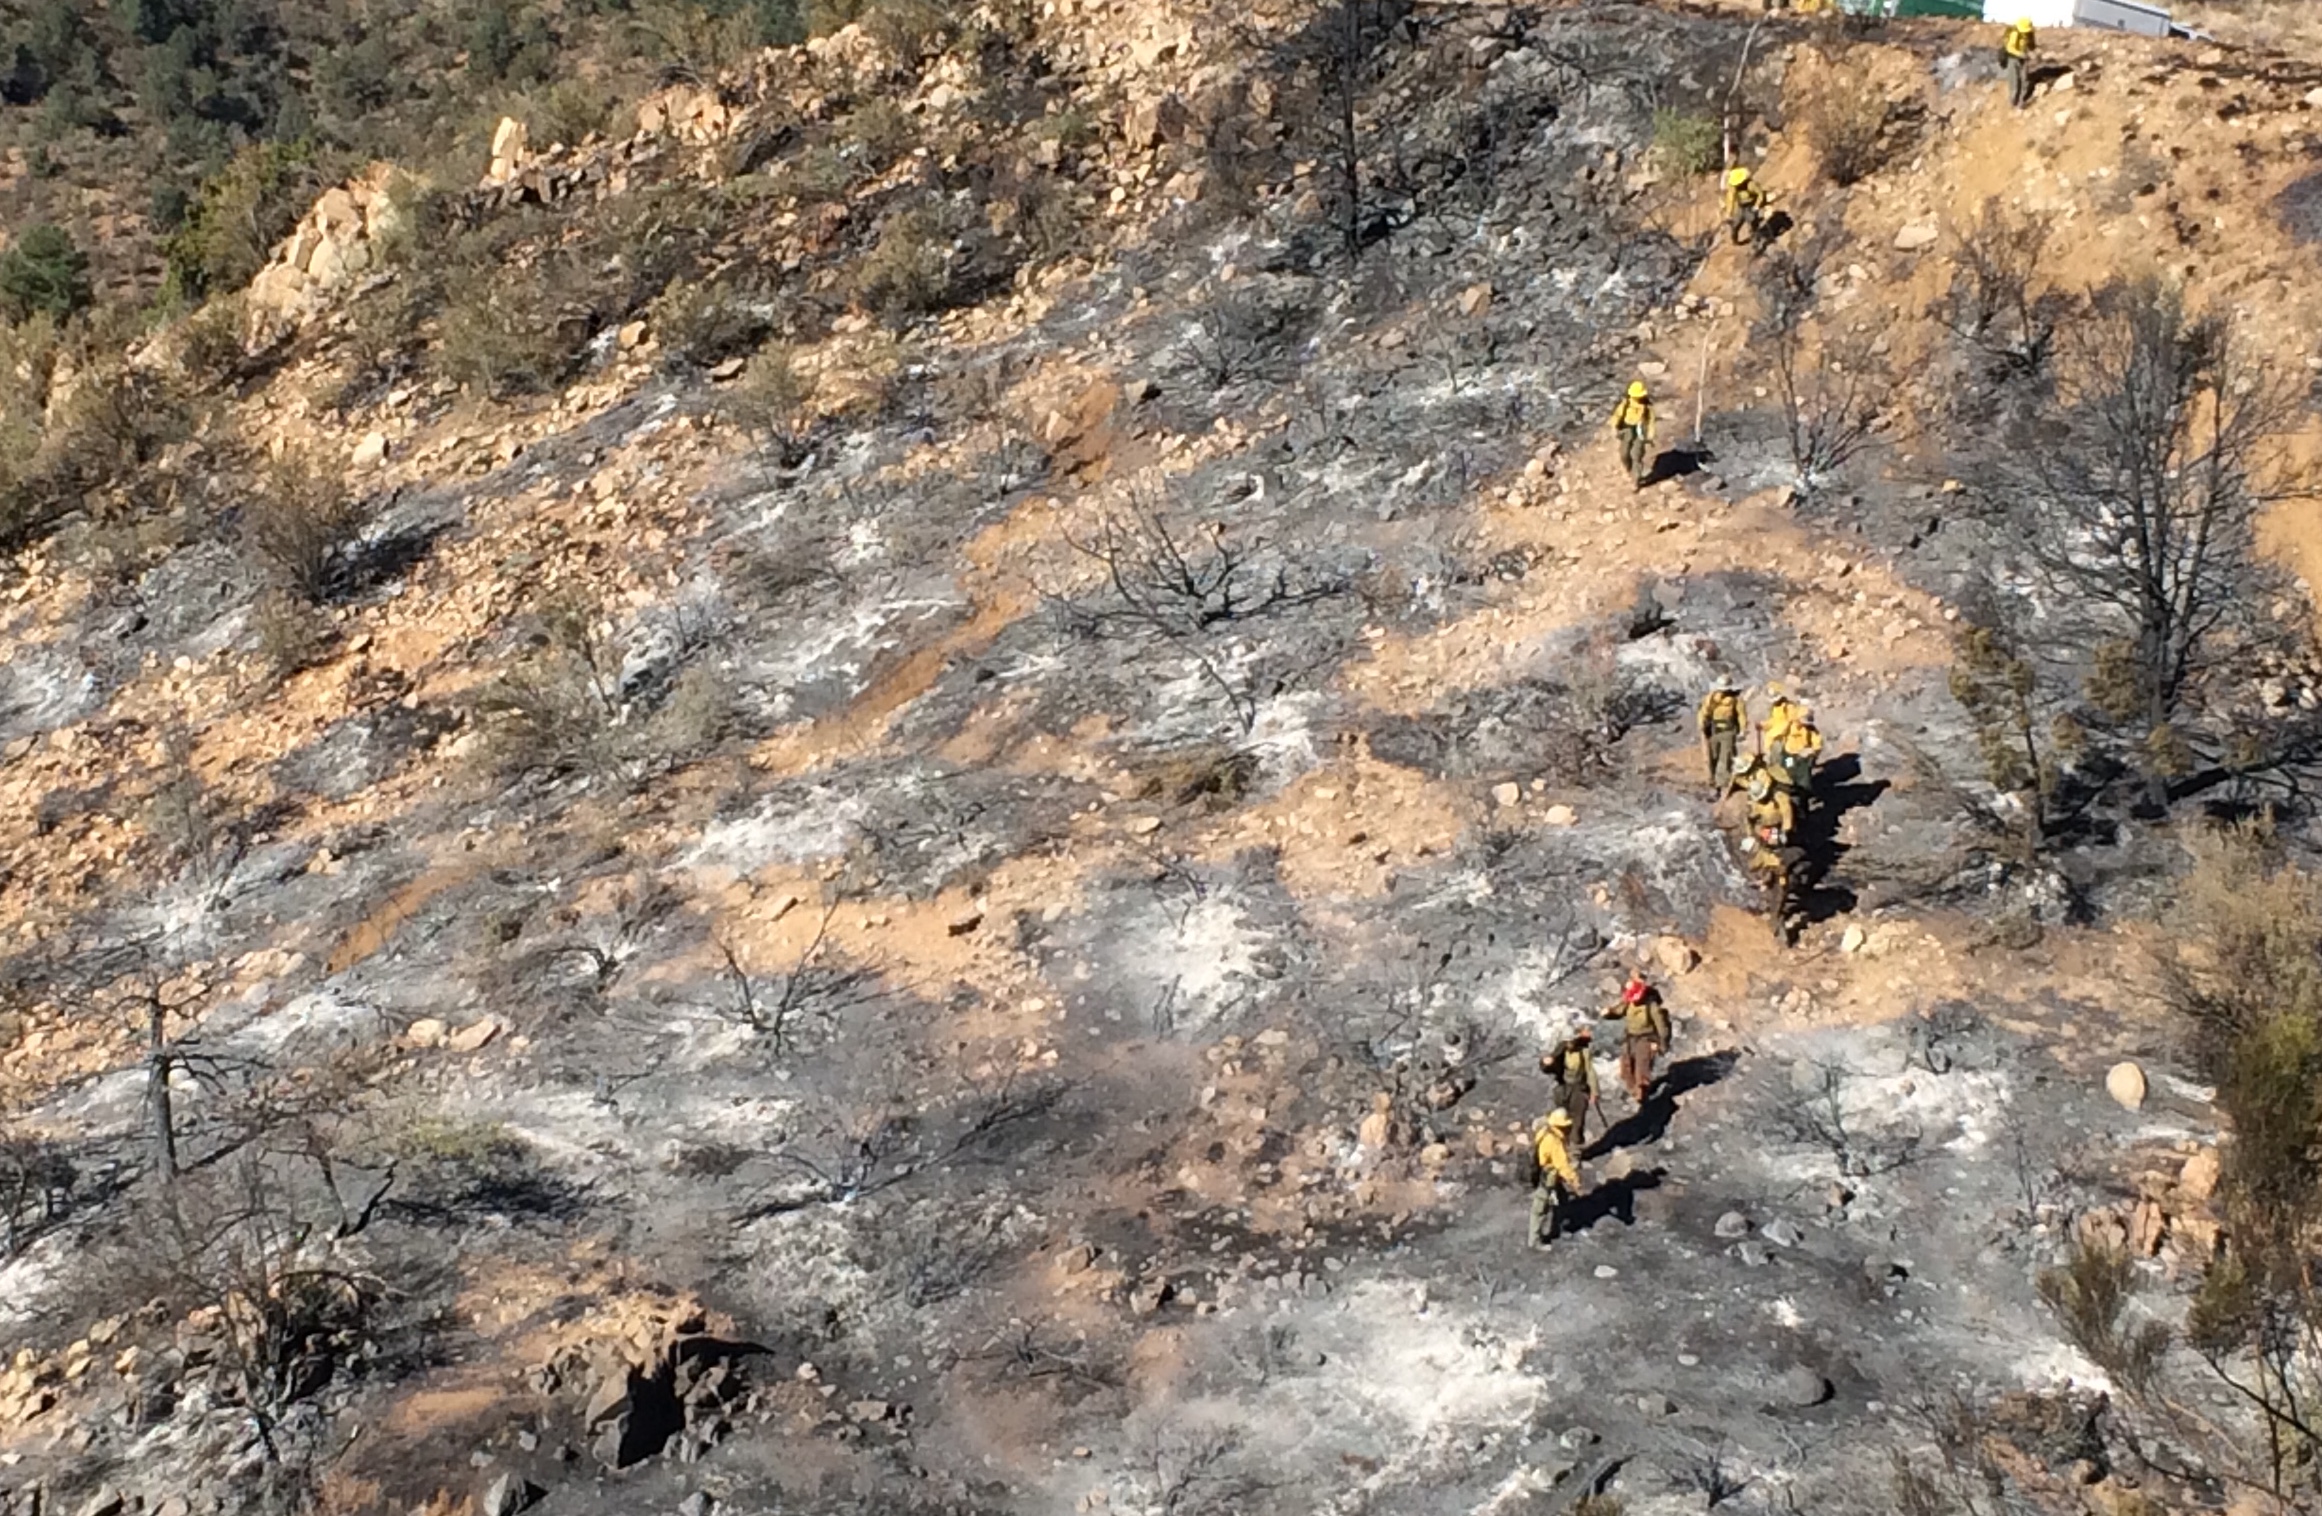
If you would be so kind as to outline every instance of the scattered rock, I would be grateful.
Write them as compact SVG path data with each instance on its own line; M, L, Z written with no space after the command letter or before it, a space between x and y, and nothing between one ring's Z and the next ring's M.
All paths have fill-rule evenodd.
M724 383L738 377L743 371L746 365L746 359L736 356L721 361L708 370L708 377L714 382Z
M2190 1157L2181 1171L2177 1185L2184 1198L2195 1202L2206 1201L2215 1193L2220 1177L2220 1158L2215 1148L2205 1148Z
M77 1516L117 1516L126 1507L126 1499L122 1492L113 1486L108 1484L100 1486L96 1492L77 1509Z
M520 1475L508 1471L493 1480L481 1497L478 1508L479 1516L516 1516L536 1502L543 1492Z
M1864 929L1858 924L1849 924L1841 936L1840 949L1842 953L1851 954L1859 953L1865 945L1867 938Z
M1143 836L1150 836L1161 828L1160 818L1149 816L1135 818L1129 823L1128 830L1132 835Z
M351 456L351 466L359 470L374 468L384 462L388 455L390 446L389 440L383 432L374 430L366 434L357 445Z
M1458 307L1462 315L1473 318L1483 315L1491 306L1494 296L1493 286L1487 282L1480 282L1467 287L1458 298Z
M1768 1377L1763 1388L1770 1406L1802 1409L1820 1405L1832 1397L1834 1387L1824 1375L1803 1365L1794 1365Z
M1576 1450L1597 1444L1601 1440L1599 1434L1589 1427L1577 1425L1564 1431L1559 1438L1560 1446L1570 1450Z
M430 1049L441 1046L448 1033L448 1028L442 1020L434 1018L422 1018L410 1024L405 1033L405 1041L409 1046L419 1049Z
M2131 1215L2128 1231L2129 1246L2137 1257L2151 1257L2157 1254L2168 1229L2168 1220L2159 1203L2146 1198L2136 1205Z
M1521 788L1516 782L1504 782L1494 786L1492 794L1495 801L1501 808L1511 808L1517 806L1521 799Z
M1931 222L1906 225L1897 232L1892 245L1898 250L1908 252L1923 250L1939 240L1940 230Z
M1803 1243L1803 1236L1795 1226L1785 1219L1777 1218L1759 1228L1761 1236L1768 1242L1783 1248L1795 1248Z
M1594 1270L1594 1277L1601 1280L1608 1280L1618 1277L1619 1271L1617 1267L1607 1264L1598 1264Z
M1547 808L1543 818L1548 826L1567 827L1577 824L1577 815L1569 805L1557 804Z
M677 1507L678 1516L709 1516L714 1503L712 1497L705 1492L695 1491L686 1496Z
M947 936L959 937L971 934L979 928L983 920L983 912L979 909L972 909L951 919L947 924Z
M893 1408L890 1402L877 1399L865 1399L850 1402L847 1407L847 1415L857 1422L877 1423L884 1422L891 1416Z
M1699 954L1681 938L1665 935L1654 940L1654 954L1664 971L1672 976L1680 976L1691 972L1699 963Z
M500 1025L495 1019L487 1017L444 1038L443 1045L451 1051L468 1055L479 1051L497 1037L501 1029Z
M644 342L647 332L647 323L642 320L633 320L620 327L617 334L617 340L620 347L625 350L635 349Z
M1728 1211L1720 1216L1714 1226L1715 1236L1722 1240L1738 1240L1748 1235L1751 1226L1745 1215L1738 1211Z
M2135 1062L2124 1061L2113 1065L2106 1075L2105 1086L2112 1099L2125 1109L2133 1112L2140 1109L2147 1095L2147 1085L2144 1073Z
M1741 1262L1747 1267L1761 1267L1771 1263L1772 1257L1770 1250L1757 1240L1745 1240L1738 1245L1736 1252Z
M1665 1394L1650 1392L1639 1396L1636 1403L1640 1412L1648 1417L1665 1418L1676 1414L1678 1407Z

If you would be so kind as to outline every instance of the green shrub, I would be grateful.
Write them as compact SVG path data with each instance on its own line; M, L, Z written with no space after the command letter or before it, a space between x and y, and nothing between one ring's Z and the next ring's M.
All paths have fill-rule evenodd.
M239 377L246 357L242 336L247 318L245 302L237 295L226 295L208 302L184 319L180 333L179 365L186 378L197 385L232 381Z
M902 65L916 67L941 50L956 33L951 9L937 0L807 0L806 28L818 37L855 23Z
M1652 152L1664 172L1689 175L1708 173L1723 165L1722 131L1717 118L1703 114L1664 109L1656 111L1653 120Z
M726 394L726 412L765 460L778 467L793 467L803 459L812 427L813 382L798 369L788 348L771 344L755 355L741 380Z
M292 230L316 190L317 168L304 144L263 143L244 148L222 169L205 180L183 225L164 242L165 297L174 303L192 303L212 291L240 287L262 268L273 247Z
M489 397L548 389L563 378L577 353L580 341L556 315L556 293L539 268L508 268L496 264L462 271L452 282L440 318L435 362L443 376Z
M341 557L360 529L362 516L338 474L296 454L277 462L242 508L241 529L245 544L270 572L281 590L310 604L325 600L341 572Z
M768 319L734 292L723 287L681 279L672 283L649 307L648 324L666 360L681 365L706 367L750 349L766 335Z
M86 308L94 297L88 276L88 259L63 229L49 223L29 227L0 258L0 307L12 321L22 321L38 313L60 322Z
M803 207L844 199L852 186L854 175L842 154L830 144L817 144L804 150L769 176L774 191L794 196Z
M876 246L860 261L855 274L856 295L864 306L893 322L939 310L950 302L955 286L950 236L935 208L921 205L894 214L883 224Z
M845 117L838 125L839 134L860 144L873 171L879 171L894 163L918 144L917 124L895 99L882 95L867 102Z
M575 147L591 137L609 135L624 102L620 95L595 82L569 79L554 84L526 102L521 112L533 142L542 145L559 143Z
M468 69L471 74L489 81L513 80L530 81L547 77L555 62L555 39L540 12L515 0L481 0L472 14L467 35Z

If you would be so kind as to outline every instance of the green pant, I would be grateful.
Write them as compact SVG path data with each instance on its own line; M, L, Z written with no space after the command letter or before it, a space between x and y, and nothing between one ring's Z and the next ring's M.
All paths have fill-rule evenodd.
M1583 1082L1557 1085L1557 1105L1570 1117L1573 1124L1571 1141L1575 1148L1586 1143L1585 1124L1591 1096L1588 1086Z
M1644 482L1652 461L1652 448L1643 428L1636 426L1623 426L1619 428L1623 468L1639 486Z
M1799 797L1811 797L1814 761L1811 754L1786 752L1778 755L1777 762L1787 784Z
M1739 727L1713 727L1707 735L1709 775L1712 788L1721 798L1730 785L1737 756Z
M2028 103L2031 95L2027 63L2027 59L2010 54L2003 54L2003 61L2009 87L2009 98L2011 106L2020 109Z
M1542 1243L1552 1240L1557 1234L1564 1206L1573 1196L1560 1179L1552 1174L1546 1174L1535 1184L1532 1196L1528 1242Z

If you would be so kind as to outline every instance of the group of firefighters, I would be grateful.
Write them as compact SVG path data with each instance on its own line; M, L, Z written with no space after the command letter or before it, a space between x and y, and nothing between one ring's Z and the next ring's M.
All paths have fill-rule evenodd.
M1766 891L1775 931L1786 938L1792 874L1804 856L1795 841L1800 817L1813 804L1814 770L1825 746L1810 707L1779 685L1768 685L1769 712L1756 729L1755 751L1744 753L1744 735L1752 726L1741 682L1730 674L1721 676L1698 708L1698 722L1714 807L1726 814L1739 801L1742 858ZM1553 1107L1534 1127L1531 1153L1533 1175L1529 1241L1545 1250L1569 1219L1569 1207L1586 1189L1579 1169L1589 1114L1600 1106L1592 1028L1584 1022L1541 1057L1539 1067L1554 1083ZM1654 1092L1658 1062L1670 1047L1671 1027L1661 996L1640 972L1631 972L1616 1003L1600 1016L1623 1021L1621 1078L1630 1098L1641 1110ZM1648 481L1654 460L1654 408L1647 385L1631 382L1611 416L1624 470L1640 489ZM1746 167L1734 166L1724 176L1723 213L1732 242L1759 250L1776 231L1766 217L1771 198ZM2011 106L2020 109L2030 100L2029 66L2036 44L2033 23L2026 18L2007 28L1999 50Z
M1749 167L1737 165L1727 169L1723 183L1722 213L1732 243L1760 251L1779 231L1767 213L1774 197L1756 181ZM1654 460L1654 408L1648 387L1641 380L1632 382L1616 405L1611 424L1619 440L1623 469L1639 489L1649 481ZM2006 29L1999 50L2011 108L2022 109L2031 99L2030 64L2037 45L2034 22L2021 18Z
M1778 684L1768 685L1769 708L1751 752L1743 752L1743 736L1751 724L1740 680L1723 674L1699 706L1698 721L1714 802L1722 811L1733 798L1742 798L1743 858L1766 889L1776 932L1785 933L1792 871L1803 856L1794 841L1799 817L1812 802L1815 767L1825 747L1810 706ZM1592 1028L1584 1022L1540 1058L1540 1068L1555 1082L1552 1110L1534 1127L1532 1205L1529 1237L1534 1247L1547 1248L1583 1187L1579 1166L1588 1115L1600 1105ZM1639 971L1630 973L1617 1001L1600 1018L1622 1020L1621 1080L1631 1100L1641 1110L1654 1093L1657 1066L1672 1042L1669 1016L1659 993Z
M1534 1130L1532 1156L1536 1164L1528 1235L1533 1247L1545 1249L1569 1219L1569 1206L1585 1189L1579 1167L1589 1113L1599 1107L1599 1087L1593 1059L1593 1030L1585 1022L1540 1058L1540 1068L1555 1082L1554 1106ZM1622 1020L1621 1080L1632 1101L1642 1109L1655 1088L1657 1063L1671 1045L1671 1026L1660 994L1639 972L1631 974L1615 1004L1601 1013L1601 1018Z

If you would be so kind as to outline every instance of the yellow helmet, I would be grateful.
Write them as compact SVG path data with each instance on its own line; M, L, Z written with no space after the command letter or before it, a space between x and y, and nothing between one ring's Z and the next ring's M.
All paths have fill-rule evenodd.
M2027 18L2021 18L2016 23L2016 29L2025 32L2030 32L2035 29L2033 20Z
M1643 399L1648 397L1648 387L1640 380L1631 382L1627 391L1628 397L1634 399Z
M1740 186L1748 183L1751 177L1750 170L1744 166L1736 166L1730 170L1727 176L1728 185Z
M1551 1112L1547 1118L1547 1124L1551 1129L1562 1130L1568 1128L1572 1125L1572 1119L1568 1112L1560 1108Z

